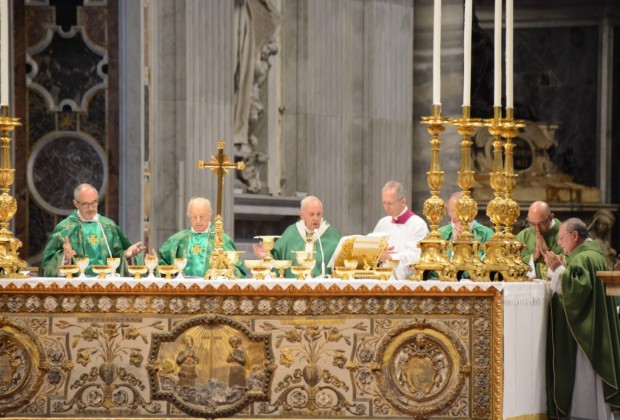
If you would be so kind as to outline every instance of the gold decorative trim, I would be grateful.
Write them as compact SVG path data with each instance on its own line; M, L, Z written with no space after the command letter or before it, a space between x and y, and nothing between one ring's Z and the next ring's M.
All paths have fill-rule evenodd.
M50 367L42 346L36 335L29 327L19 320L2 317L0 321L0 415L27 405L33 397L37 394Z

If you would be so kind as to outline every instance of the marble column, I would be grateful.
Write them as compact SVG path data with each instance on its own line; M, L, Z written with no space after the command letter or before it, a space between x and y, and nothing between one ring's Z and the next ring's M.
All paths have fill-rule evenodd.
M119 28L120 32L119 41L119 88L120 110L119 114L120 160L120 188L119 224L127 236L133 241L142 240L143 233L143 173L145 130L145 97L144 90L145 86L143 74L144 62L143 48L144 42L144 4L142 0L119 3Z
M152 245L157 246L172 233L188 224L185 214L187 201L194 196L204 196L212 200L215 213L217 186L217 177L209 171L198 170L195 163L199 160L209 160L216 151L218 139L226 141L225 150L232 158L232 124L234 57L233 52L233 1L171 0L158 0L152 4L153 10L151 34L152 49L151 83L152 87L150 132L151 192ZM234 174L230 174L225 178L222 215L225 223L225 231L232 236L234 225L232 186Z
M412 142L413 42L413 9L410 1L311 0L313 1L283 2L282 51L283 152L286 157L282 173L285 181L283 193L287 195L302 192L319 196L323 200L325 217L344 234L365 233L372 229L382 213L380 202L380 188L388 179L399 179L410 186Z

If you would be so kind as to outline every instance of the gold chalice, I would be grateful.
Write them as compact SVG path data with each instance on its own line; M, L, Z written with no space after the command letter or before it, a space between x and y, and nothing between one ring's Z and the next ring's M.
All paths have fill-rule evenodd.
M149 272L148 278L155 278L154 271L158 264L158 259L157 257L149 256L148 255L144 257L144 261L147 268L148 268Z
M141 279L142 275L146 274L149 270L145 265L129 265L127 268L128 272L132 275L133 275L134 279Z
M112 277L118 277L118 275L117 270L120 265L120 258L113 258L109 257L106 261L107 263L111 268Z
M271 268L270 266L264 264L264 260L244 260L244 265L251 271L253 279L262 280L270 272Z
M304 280L308 276L312 269L306 266L300 265L298 266L291 266L290 268L292 273L296 275L298 280Z
M113 268L108 265L92 265L91 270L96 274L98 274L98 278L101 279L105 279L107 274L111 273L112 269Z
M259 239L262 241L263 247L267 254L264 259L273 259L273 256L272 256L270 251L274 248L275 242L276 239L281 237L280 236L268 235L264 235L260 236L256 236L253 238L257 239Z
M160 265L158 266L160 273L164 274L166 280L167 279L172 279L172 276L178 272L178 267L175 265Z
M279 278L284 278L284 274L285 270L291 266L292 262L291 260L273 260L273 268L277 269L279 272Z
M181 279L182 277L183 279L184 275L183 271L187 264L187 258L174 258L174 264L178 269L178 274L177 278Z
M336 275L343 280L350 280L353 278L353 274L355 270L355 268L343 266L336 266L335 271Z
M298 264L303 265L302 261L305 260L309 259L313 259L315 251L290 251L295 254L295 258Z
M89 258L87 257L75 257L75 260L80 272L79 278L86 278L86 274L85 273L88 267L89 263Z
M59 274L60 276L64 276L68 279L72 279L74 274L78 273L81 269L76 265L62 265L60 266L59 267Z

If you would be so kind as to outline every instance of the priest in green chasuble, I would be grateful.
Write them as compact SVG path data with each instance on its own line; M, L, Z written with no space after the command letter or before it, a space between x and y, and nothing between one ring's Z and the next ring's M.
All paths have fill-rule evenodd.
M94 275L91 268L92 265L106 265L109 257L121 258L120 270L122 274L126 266L126 260L134 257L146 249L141 242L132 244L118 226L110 219L98 214L98 191L91 184L80 184L74 191L74 198L73 203L76 210L56 226L49 238L43 253L40 272L42 277L53 277L58 276L59 266L63 265L74 264L74 258L89 257L89 266L86 272L87 275Z
M550 287L552 293L550 310L547 352L547 388L548 414L550 418L591 419L614 419L612 411L620 409L620 345L618 315L613 297L606 296L605 285L595 272L609 270L599 244L588 237L588 231L584 222L573 217L560 225L558 241L567 258L547 250L544 254L545 262L552 273Z
M314 251L314 256L316 263L311 273L312 277L317 277L331 272L327 265L333 254L341 237L340 233L323 219L323 204L316 196L307 196L301 202L299 215L301 220L287 227L270 252L275 260L292 260L294 265L300 265L295 259L294 251ZM255 255L259 258L265 258L267 253L261 244L253 246ZM289 267L285 273L287 278L295 278Z
M457 214L456 210L459 199L464 195L460 191L452 194L448 200L447 209L450 220L449 224L442 226L438 228L441 238L452 242L458 240L460 235L465 230ZM473 235L474 239L481 243L485 243L493 237L494 231L475 220L471 222L468 228Z
M184 270L184 276L191 276L204 277L210 267L210 258L215 246L214 241L215 228L211 223L212 211L211 203L207 198L196 197L189 200L187 213L190 223L190 227L176 233L166 240L157 253L153 249L150 254L157 255L160 265L174 265L174 258L187 258L187 264ZM223 234L223 251L233 251L237 249L232 240L228 235ZM246 273L243 265L240 259L235 265L234 272L236 278L246 278Z
M561 254L562 250L558 243L557 239L559 228L561 222L555 218L547 203L542 201L536 201L530 205L528 212L528 218L529 226L518 233L515 239L525 245L522 251L523 261L530 266L530 270L527 274L528 277L532 278L548 280L547 269L543 256L547 251L551 251L556 254Z

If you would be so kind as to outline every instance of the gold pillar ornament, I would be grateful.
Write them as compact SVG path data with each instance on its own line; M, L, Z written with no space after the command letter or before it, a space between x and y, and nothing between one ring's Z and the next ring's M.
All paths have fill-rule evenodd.
M205 278L212 279L222 276L232 279L235 279L234 270L234 264L223 249L223 237L224 233L223 224L223 220L221 215L222 199L224 176L232 169L241 170L245 168L245 164L241 162L234 163L230 161L228 156L224 152L224 141L220 139L217 143L217 154L213 156L211 161L207 162L201 160L197 162L197 168L202 169L208 168L217 175L218 179L217 200L217 211L214 224L214 248L210 257L210 268L205 275Z
M419 260L410 266L416 271L411 277L412 280L423 280L425 272L436 271L442 280L451 281L456 280L456 271L447 256L448 243L442 238L437 230L439 223L444 217L446 213L446 204L438 195L440 189L443 185L445 173L441 170L439 161L441 141L438 136L445 131L445 126L450 120L440 115L441 107L435 104L432 108L432 116L422 117L422 124L426 125L428 133L432 135L430 142L431 148L431 160L430 169L427 173L427 182L432 196L424 201L423 213L429 222L431 229L427 236L417 244L421 249L421 255Z
M528 265L524 263L521 254L523 244L515 240L515 236L512 232L513 227L520 214L519 204L512 197L512 192L516 184L516 179L518 175L514 171L514 163L513 158L515 145L512 140L518 135L519 130L525 126L523 121L514 119L514 108L506 108L506 116L501 126L501 131L502 135L505 139L504 148L505 152L504 169L505 178L504 193L504 203L503 220L505 229L504 234L504 238L507 243L507 258L510 258L514 268L510 274L506 281L525 281L529 280L526 274L530 269Z
M21 278L26 277L21 271L27 267L27 263L19 258L18 249L22 246L22 242L18 239L14 237L13 233L8 229L9 222L14 216L17 210L17 202L15 198L10 195L10 188L14 181L14 174L15 170L12 166L11 161L10 134L16 127L21 126L19 118L9 117L9 106L3 105L0 111L0 130L2 133L0 140L1 144L0 159L0 271L0 277L5 278Z
M513 262L508 256L510 245L505 239L503 228L503 224L505 200L504 196L506 180L503 162L503 154L501 137L502 131L502 126L501 107L495 106L493 109L493 118L485 120L485 125L493 138L493 169L490 175L490 184L494 194L494 198L488 202L486 214L494 225L495 233L491 239L483 245L486 256L484 262L488 272L490 280L500 280L499 275L504 279L510 278L510 273L513 267Z
M477 127L481 125L481 120L470 118L471 106L462 106L462 118L455 120L452 124L457 126L457 132L462 137L461 144L461 166L457 174L457 181L462 193L456 205L457 216L462 226L467 227L452 244L453 254L451 262L455 267L456 272L459 273L467 271L472 279L483 281L489 281L488 271L480 259L479 251L481 244L474 237L470 229L470 225L474 221L478 211L477 202L470 196L474 181L474 172L472 168L471 147L473 143L471 137Z

